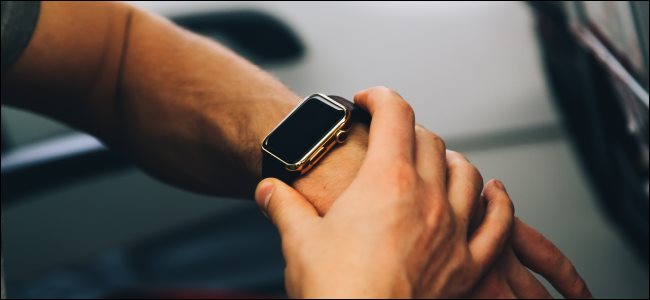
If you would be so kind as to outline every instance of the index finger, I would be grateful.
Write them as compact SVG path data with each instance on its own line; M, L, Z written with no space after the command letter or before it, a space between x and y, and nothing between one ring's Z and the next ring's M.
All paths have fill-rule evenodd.
M405 161L411 164L414 162L415 142L415 120L414 113L410 105L399 95L395 92L385 87L375 87L360 92L356 94L354 99L356 104L369 112L372 117L370 128L367 158L375 164L391 164L397 161Z
M566 298L593 298L586 284L567 257L551 242L536 230L516 218L515 223L513 228L512 241L513 248L517 256L524 265L533 271L541 275L545 278Z

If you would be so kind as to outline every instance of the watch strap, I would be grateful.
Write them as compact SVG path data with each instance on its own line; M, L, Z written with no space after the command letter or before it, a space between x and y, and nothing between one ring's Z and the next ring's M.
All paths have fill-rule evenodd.
M265 151L262 151L263 155L262 164L262 177L265 178L271 177L276 178L290 185L292 183L297 179L301 172L293 172L286 170L284 164L274 157Z
M370 114L356 105L352 102L342 97L333 95L328 95L329 98L333 100L342 105L352 113L351 119L352 123L358 123L365 124L369 126L371 118Z

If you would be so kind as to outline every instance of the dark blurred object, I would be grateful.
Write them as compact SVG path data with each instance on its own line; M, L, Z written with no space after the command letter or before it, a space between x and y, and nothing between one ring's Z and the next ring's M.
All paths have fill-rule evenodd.
M161 286L176 288L179 294L185 288L185 296L190 296L191 291L206 293L211 291L214 296L223 296L224 292L242 299L245 295L270 298L268 296L286 297L284 287L284 264L280 236L272 223L262 216L257 207L252 202L251 205L215 219L202 221L193 226L184 227L170 234L139 243L127 252L130 265L140 278L145 279L140 285L148 288ZM201 295L192 295L195 297L180 297L184 299L192 299Z
M159 290L145 291L147 290L141 291L137 290L131 291L126 291L121 294L111 295L108 299L131 299L129 300L138 299L190 299L197 300L204 299L208 300L213 299L226 299L230 300L247 299L287 299L287 296L282 297L278 296L274 297L266 295L258 295L251 293L237 293L217 292L206 290L165 290L157 289Z
M179 25L196 33L215 39L235 50L239 54L258 64L281 63L292 61L302 56L304 52L304 47L297 35L283 22L267 13L251 10L234 10L222 12L214 12L175 17L172 20Z
M564 116L564 121L573 138L577 151L582 159L583 165L600 197L600 202L606 212L622 230L641 256L647 261L649 237L648 224L649 207L648 202L648 45L648 2L631 3L610 1L587 3L581 2L532 2L531 6L536 16L538 34L548 79L555 95L556 104Z
M52 188L114 171L118 171L131 166L128 161L105 148L99 141L92 137L84 134L73 134L65 136L54 138L9 150L2 153L1 176L2 187L1 192L3 207L14 204L20 196L45 191Z
M8 142L9 140L7 132L4 130L4 126L2 126L0 142L0 151L3 152L9 148L9 144Z
M110 252L97 258L52 270L26 282L8 280L11 297L17 299L159 299L263 299L286 298L284 287L284 262L281 250L281 240L273 224L263 217L254 203L246 206L184 226L169 234L141 241L135 246Z

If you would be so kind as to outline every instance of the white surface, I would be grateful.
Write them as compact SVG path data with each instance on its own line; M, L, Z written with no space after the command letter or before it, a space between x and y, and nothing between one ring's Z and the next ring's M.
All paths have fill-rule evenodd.
M350 97L357 91L374 85L386 85L400 92L415 108L419 122L443 136L448 137L544 124L556 120L548 101L548 95L539 65L532 21L525 6L518 3L372 3L364 2L331 4L327 3L273 3L137 2L141 6L170 16L214 9L253 8L268 12L287 22L305 43L308 52L303 60L292 66L275 68L273 72L299 94L306 95L318 91Z

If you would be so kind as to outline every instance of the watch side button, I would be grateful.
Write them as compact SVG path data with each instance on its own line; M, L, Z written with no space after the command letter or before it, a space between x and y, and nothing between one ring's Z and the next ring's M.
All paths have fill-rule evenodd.
M336 135L336 142L339 143L344 143L348 136L348 131L340 130L342 131L337 132Z

